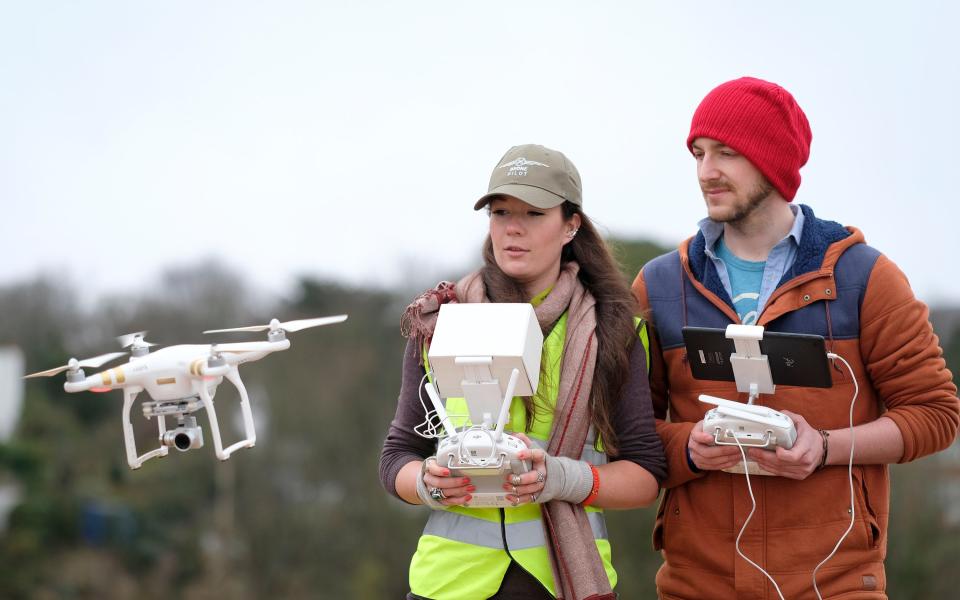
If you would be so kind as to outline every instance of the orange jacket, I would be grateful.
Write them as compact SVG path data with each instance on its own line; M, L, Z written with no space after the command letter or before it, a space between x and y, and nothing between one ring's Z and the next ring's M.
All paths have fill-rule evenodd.
M820 334L827 339L828 349L848 360L861 386L854 411L854 424L868 423L883 415L893 420L903 434L903 463L939 451L954 442L960 420L957 391L928 318L928 308L914 297L905 276L888 258L866 245L860 231L817 219L808 207L802 207L806 217L796 262L767 303L757 322L769 330ZM686 447L690 431L710 407L696 399L700 393L745 401L733 383L693 380L679 330L685 325L723 328L739 321L712 265L703 253L702 233L683 242L678 250L647 263L632 286L652 325L651 389L658 428L670 468L653 535L654 546L666 560L656 576L661 599L766 599L778 597L763 575L736 554L734 541L752 507L744 477L719 471L693 472L687 460ZM758 508L740 542L742 551L769 572L789 600L815 598L811 581L812 569L828 555L850 521L847 467L834 465L815 472L803 481L777 477L751 477ZM889 482L887 465L853 465L856 524L835 555L818 573L818 585L823 597L886 599L884 566L889 506ZM833 388L825 389L779 386L773 396L761 396L758 403L802 414L814 429L846 428L854 388L845 366L833 370Z

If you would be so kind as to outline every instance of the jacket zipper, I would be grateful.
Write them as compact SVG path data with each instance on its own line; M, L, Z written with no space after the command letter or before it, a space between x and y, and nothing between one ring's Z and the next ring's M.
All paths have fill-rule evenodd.
M740 320L733 308L728 305L724 302L715 294L694 277L692 272L689 267L689 257L684 257L681 265L686 277L700 294L711 301L716 307L721 309L724 313L734 323L739 323ZM682 288L680 293L683 294Z

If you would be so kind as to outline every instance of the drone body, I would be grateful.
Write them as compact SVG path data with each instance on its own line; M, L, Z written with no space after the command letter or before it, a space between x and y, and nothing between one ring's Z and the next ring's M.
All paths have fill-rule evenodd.
M176 345L149 352L150 343L143 340L144 332L121 337L121 343L132 350L129 362L86 376L81 366L97 367L125 354L112 353L81 361L72 358L67 365L26 376L30 377L51 376L67 370L66 392L123 390L124 400L122 414L127 460L131 469L137 469L150 458L167 455L170 447L185 451L203 446L202 431L191 414L203 408L207 411L217 459L226 460L237 450L254 446L256 442L254 422L248 395L238 372L239 365L260 359L273 352L289 349L290 343L284 333L344 321L347 315L301 320L281 323L274 318L269 325L205 331L211 333L234 331L258 331L269 329L267 341L215 344ZM238 389L245 437L228 447L223 447L214 400L215 391L225 377ZM160 446L142 455L138 455L130 413L139 394L145 391L150 398L142 403L144 417L157 419ZM177 427L171 430L167 429L166 417L176 417Z
M146 391L154 401L169 401L198 395L202 382L215 389L230 367L257 360L272 352L289 348L291 342L285 339L277 342L263 342L232 344L199 344L169 346L143 356L132 356L128 363L104 370L79 381L68 380L64 385L65 391L73 393L82 391L105 392L111 390L138 387ZM209 359L218 354L223 365ZM263 349L253 349L261 344ZM232 349L242 347L242 351Z

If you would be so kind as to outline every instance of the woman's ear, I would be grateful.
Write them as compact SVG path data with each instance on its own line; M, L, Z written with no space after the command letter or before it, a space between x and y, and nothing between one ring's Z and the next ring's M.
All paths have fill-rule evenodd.
M575 214L565 223L564 240L564 245L573 240L578 231L581 224L581 218L579 214Z

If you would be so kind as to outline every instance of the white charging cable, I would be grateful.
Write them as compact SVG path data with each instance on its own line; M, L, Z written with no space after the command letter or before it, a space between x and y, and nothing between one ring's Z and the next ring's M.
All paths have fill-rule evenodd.
M855 389L854 395L850 405L849 416L850 440L850 448L848 464L848 475L850 494L850 522L846 530L837 542L830 554L825 558L814 568L812 576L813 586L818 599L823 600L817 585L816 577L817 572L829 559L833 557L843 541L852 529L855 522L855 501L852 471L852 467L854 455L854 434L853 411L854 407L859 391L859 386L852 368L848 362L842 357L834 353L827 353L828 358L840 360L849 370Z
M448 413L444 411L439 399L431 398L431 402L435 402L435 409L429 409L423 397L423 392L426 387L430 396L430 390L435 390L432 383L428 383L425 387L424 382L433 372L424 373L418 385L418 397L424 412L425 420L413 428L414 432L427 439L436 439L453 436L457 434L453 419L465 419L468 415L456 413Z
M834 556L836 552L855 524L855 499L852 472L852 468L854 453L854 437L853 410L859 391L859 386L852 368L844 358L834 353L827 352L827 358L832 359L838 359L848 368L855 388L849 411L850 447L848 466L848 477L850 493L850 523L828 556L821 561L814 569L812 574L813 586L818 600L823 600L818 588L816 579L817 571ZM777 584L770 574L756 563L747 557L739 548L739 542L756 509L756 501L752 490L747 459L744 449L738 437L730 432L740 450L744 466L744 472L752 504L751 510L736 538L735 547L738 554L745 560L761 572L773 585L780 599L785 600Z
M741 453L744 465L744 472L752 504L751 510L736 538L735 545L736 550L739 555L750 564L760 571L771 582L781 600L785 600L777 584L770 574L764 569L745 555L740 549L739 544L740 540L756 509L756 501L752 489L746 455L738 436L732 435Z
M442 425L438 423L434 423L435 418L439 422L439 416L435 410L427 408L423 398L423 390L424 382L427 378L429 374L425 373L418 385L418 396L425 415L425 420L414 428L414 432L424 438L431 439L443 437L442 429ZM452 432L446 432L448 436Z
M466 465L480 467L489 466L496 457L498 448L494 432L478 426L472 426L459 433L459 440L456 453L461 465ZM448 438L458 434L455 428L449 432L443 422L444 415L440 414L439 409L428 409L423 397L424 382L430 373L425 373L418 385L418 397L425 414L425 420L414 428L414 432L424 438L431 439ZM474 457L464 446L468 432L481 431L489 437L489 455L482 457ZM446 417L461 417L464 415L454 415L447 414Z

